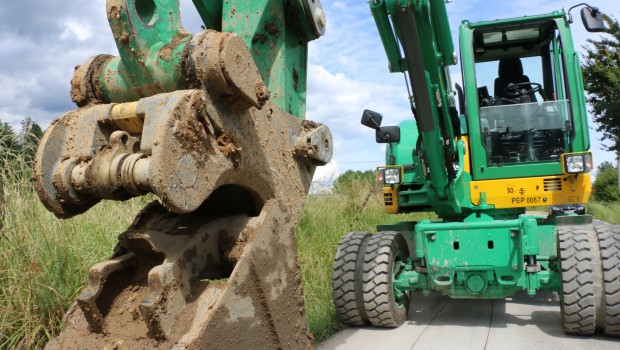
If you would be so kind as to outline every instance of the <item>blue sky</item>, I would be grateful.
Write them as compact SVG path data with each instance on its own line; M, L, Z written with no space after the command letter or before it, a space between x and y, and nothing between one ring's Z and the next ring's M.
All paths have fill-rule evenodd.
M366 170L382 164L385 148L374 143L374 132L358 124L362 111L367 108L384 114L384 125L393 125L411 117L403 74L389 74L387 61L366 0L322 0L328 22L326 36L310 44L307 117L328 125L334 134L335 148L334 161L317 173L316 179L328 181L348 169ZM75 65L82 64L91 56L104 53L117 53L105 16L105 0L67 0L60 2L41 0L0 1L0 114L0 119L16 126L28 115L45 127L54 119L75 107L69 97L69 83ZM458 43L457 30L462 20L477 21L544 13L569 7L579 2L553 1L508 1L456 0L447 5L455 45ZM200 30L201 22L190 0L180 0L185 29L192 32ZM586 38L598 38L599 34L591 34L583 30L576 10L576 20L572 27L577 48L585 45ZM593 0L590 4L613 16L620 17L620 2ZM597 164L604 160L613 160L613 156L601 150L597 135L592 134L592 147ZM452 69L453 84L460 81L459 67Z

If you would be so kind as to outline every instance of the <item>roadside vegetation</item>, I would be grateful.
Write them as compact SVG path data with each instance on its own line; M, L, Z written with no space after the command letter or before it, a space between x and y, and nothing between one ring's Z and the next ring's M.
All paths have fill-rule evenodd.
M620 190L618 184L618 169L608 162L603 162L597 167L596 178L593 184L593 194L591 202L587 206L589 214L593 215L597 219L613 224L620 224L620 216L617 214L620 213Z
M334 184L332 193L323 195L312 195L308 198L303 216L297 231L297 237L300 255L306 305L306 313L311 333L318 342L341 328L332 303L331 268L338 242L342 236L349 232L358 231L376 232L375 225L394 223L401 221L419 220L437 217L432 213L400 215L386 215L383 206L381 188L376 184L374 171L360 172L349 171L340 176Z
M116 243L116 235L128 227L134 217L153 197L148 196L121 203L104 201L86 213L70 220L58 220L40 204L32 182L32 151L26 151L22 140L19 147L0 147L1 209L3 227L0 233L0 349L41 349L48 340L58 334L63 314L86 284L88 270L92 265L109 257ZM375 184L373 171L344 173L336 182L330 193L309 195L297 232L297 236L304 287L306 312L310 330L317 342L341 329L332 304L331 265L339 238L351 231L375 231L376 224L433 218L434 214L388 215L383 212L381 189ZM620 201L604 192L615 187L608 184L617 183L617 173L611 164L605 164L597 180L595 200L588 207L589 212L601 220L619 224ZM9 142L5 134L0 141Z
M116 236L128 227L136 214L153 198L149 196L138 198L122 203L103 201L83 215L67 220L58 220L42 206L35 192L32 179L32 163L36 142L31 143L26 153L25 142L14 134L0 136L0 214L2 218L0 236L0 349L40 349L60 331L62 316L87 283L88 271L91 266L110 257L116 242ZM375 224L413 219L411 217L389 216L383 213L379 188L374 183L372 171L362 175L351 173L337 181L334 193L311 195L308 200L297 233L306 303L306 311L311 332L317 342L340 328L331 300L331 264L339 238L350 231L361 230L373 231ZM429 213L418 217L429 217Z

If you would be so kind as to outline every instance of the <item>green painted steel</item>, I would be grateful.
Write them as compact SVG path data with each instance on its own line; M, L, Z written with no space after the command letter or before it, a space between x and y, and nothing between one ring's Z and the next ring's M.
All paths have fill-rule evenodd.
M271 99L281 108L291 114L302 118L305 117L305 108L307 77L307 46L302 40L295 27L300 20L297 15L292 15L284 9L284 2L263 0L241 1L224 1L223 8L222 31L236 33L246 42L264 80L271 93ZM300 3L299 0L292 3Z
M560 287L560 272L557 266L555 223L551 220L524 215L512 220L496 220L490 216L473 214L461 222L435 222L427 220L415 224L414 231L401 231L409 241L415 242L415 252L409 261L400 262L403 272L394 277L394 288L398 291L397 295L403 294L410 290L417 289L426 293L436 290L455 298L501 299L523 290L533 295L538 290L548 290L557 291ZM527 267L527 256L534 256L535 265ZM382 229L395 228L383 226Z
M191 40L191 36L183 31L181 20L178 0L141 0L137 1L110 1L107 12L108 18L120 56L106 62L100 74L99 79L103 92L105 102L122 102L135 101L143 97L176 90L183 88L182 79L182 73L179 68L182 57L182 51L186 44Z
M222 25L222 1L204 0L192 0L202 20L206 27L206 28L221 31Z
M415 93L416 88L429 88L427 95L414 94L417 107L428 103L433 122L432 131L422 131L420 117L401 123L401 141L392 145L397 165L404 165L404 183L400 186L398 197L400 212L407 212L432 209L442 217L454 219L465 217L473 212L482 211L494 216L494 206L474 206L469 195L469 181L559 175L563 173L559 159L495 165L489 164L480 121L480 110L476 80L474 45L474 31L505 26L526 25L543 21L553 22L557 32L553 41L555 48L552 53L555 66L565 66L565 77L557 76L557 99L568 99L567 108L562 114L568 116L572 130L566 130L566 151L578 152L587 150L590 146L582 79L577 54L574 50L569 25L564 11L542 15L485 22L472 23L464 21L460 29L462 67L466 110L461 111L461 119L467 123L460 130L465 130L469 141L464 147L470 152L470 173L459 171L454 179L450 180L447 175L446 153L458 147L449 115L449 108L439 108L439 106L452 106L454 92L447 78L442 77L448 64L454 63L447 56L451 41L443 38L450 33L446 15L439 19L439 13L445 13L445 5L441 2L421 1L414 4L407 1L385 0L372 0L370 6L390 64L390 70L396 72L404 70L411 72L406 48L409 37L404 40L398 35L404 18L397 13L411 13L418 28L423 55L420 63L424 68L422 72L416 75L412 73L412 80L426 80L429 84L413 85ZM464 166L464 152L455 151L453 155L461 170ZM429 96L430 101L420 100L420 96ZM523 210L513 210L512 214L520 214ZM386 160L392 151L388 146ZM400 45L406 57L401 57ZM443 147L444 143L451 143L449 148ZM562 41L562 51L557 47ZM506 216L502 211L496 215ZM399 69L393 69L398 62Z
M456 93L450 85L447 67L456 62L444 0L370 0L369 5L387 55L390 72L409 72L418 114L411 119L400 123L401 140L387 147L386 164L394 156L397 165L403 166L404 178L397 191L399 212L435 211L441 219L437 221L406 222L377 226L377 231L398 231L407 239L412 250L410 257L398 260L393 280L394 295L397 300L413 289L428 293L434 289L455 298L504 298L522 290L533 296L538 290L561 291L561 278L558 264L556 231L559 224L588 224L588 219L581 216L543 218L525 214L525 208L498 209L488 204L484 192L479 205L473 205L469 186L472 181L562 175L560 158L518 160L509 164L491 162L492 152L484 146L490 127L483 128L484 117L495 110L481 110L475 65L484 61L479 42L487 30L489 40L502 40L502 30L542 25L549 30L548 58L543 59L545 85L553 84L554 102L544 106L562 118L561 135L557 139L566 152L586 151L590 145L581 72L565 12L561 11L541 15L474 23L464 21L460 28L460 50L464 85L463 94L464 109L457 118L450 115ZM452 125L459 118L462 124L459 129L468 138L459 138ZM450 176L451 163L445 160L450 153L456 166L454 176ZM500 59L492 56L488 61Z
M429 178L431 187L438 201L447 203L453 195L449 184L451 180L450 169L446 169L446 159L451 158L450 153L457 152L449 109L455 103L448 92L449 80L448 66L455 63L452 39L449 34L450 28L446 16L441 16L445 11L444 1L428 0L419 1L414 4L409 1L391 0L372 0L370 6L389 60L391 71L403 71L402 65L405 64L413 87L414 97L417 102L419 133L424 142L423 152L426 163L430 170ZM449 205L456 213L460 212L459 206ZM430 7L444 9L436 14ZM404 58L400 54L399 45L403 48ZM442 141L446 140L447 146Z
M311 25L313 19L307 7L308 1L300 0L281 2L266 0L216 0L192 0L207 29L236 33L246 42L264 80L271 93L271 99L282 109L299 118L305 118L305 108L307 77L307 43L321 36ZM101 70L98 79L102 90L104 102L126 102L157 94L186 88L184 81L184 50L193 37L182 28L178 0L109 0L108 17L120 56L107 61Z
M376 24L379 29L379 33L388 59L390 72L404 72L407 70L405 62L400 53L400 48L396 40L394 40L395 35L390 22L388 12L384 0L380 0L378 1L371 1L369 4Z
M386 164L389 164L390 154L393 154L396 159L398 159L400 164L407 165L404 170L404 183L425 183L425 176L421 167L414 165L416 164L420 164L421 158L415 151L415 146L418 140L418 130L415 121L411 120L405 120L399 124L401 130L401 134L406 135L408 142L402 142L394 144L386 151Z

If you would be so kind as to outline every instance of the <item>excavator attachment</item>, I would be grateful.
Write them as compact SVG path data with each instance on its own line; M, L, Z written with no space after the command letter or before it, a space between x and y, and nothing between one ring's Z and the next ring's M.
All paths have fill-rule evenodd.
M43 136L35 160L35 186L43 204L59 218L68 218L83 213L103 199L120 201L152 192L158 199L142 210L128 229L121 235L111 258L90 268L88 285L64 317L61 334L46 346L50 349L100 348L107 349L173 348L178 349L311 349L313 340L307 329L295 232L316 167L331 161L333 140L327 126L298 118L270 97L270 89L249 48L239 35L208 29L194 36L181 32L171 35L170 42L152 46L178 56L178 65L170 68L182 78L176 84L183 88L143 83L157 80L147 59L145 69L126 74L134 60L123 61L124 46L139 41L140 30L122 27L136 36L116 36L122 58L100 55L77 68L72 83L72 95L79 108L54 121ZM145 15L139 8L146 2L108 0L108 17L115 33L115 25L134 26L139 22L120 20L126 17ZM151 10L174 17L178 1L157 1ZM134 54L151 50L139 44ZM317 18L304 16L313 25Z

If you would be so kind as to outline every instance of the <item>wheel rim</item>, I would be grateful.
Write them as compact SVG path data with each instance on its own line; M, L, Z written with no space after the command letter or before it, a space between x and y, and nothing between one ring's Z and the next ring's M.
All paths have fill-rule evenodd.
M399 308L403 308L406 301L407 292L401 290L396 286L394 282L397 278L397 276L404 268L405 264L403 260L402 252L398 251L394 258L394 262L392 268L392 287L395 304Z

